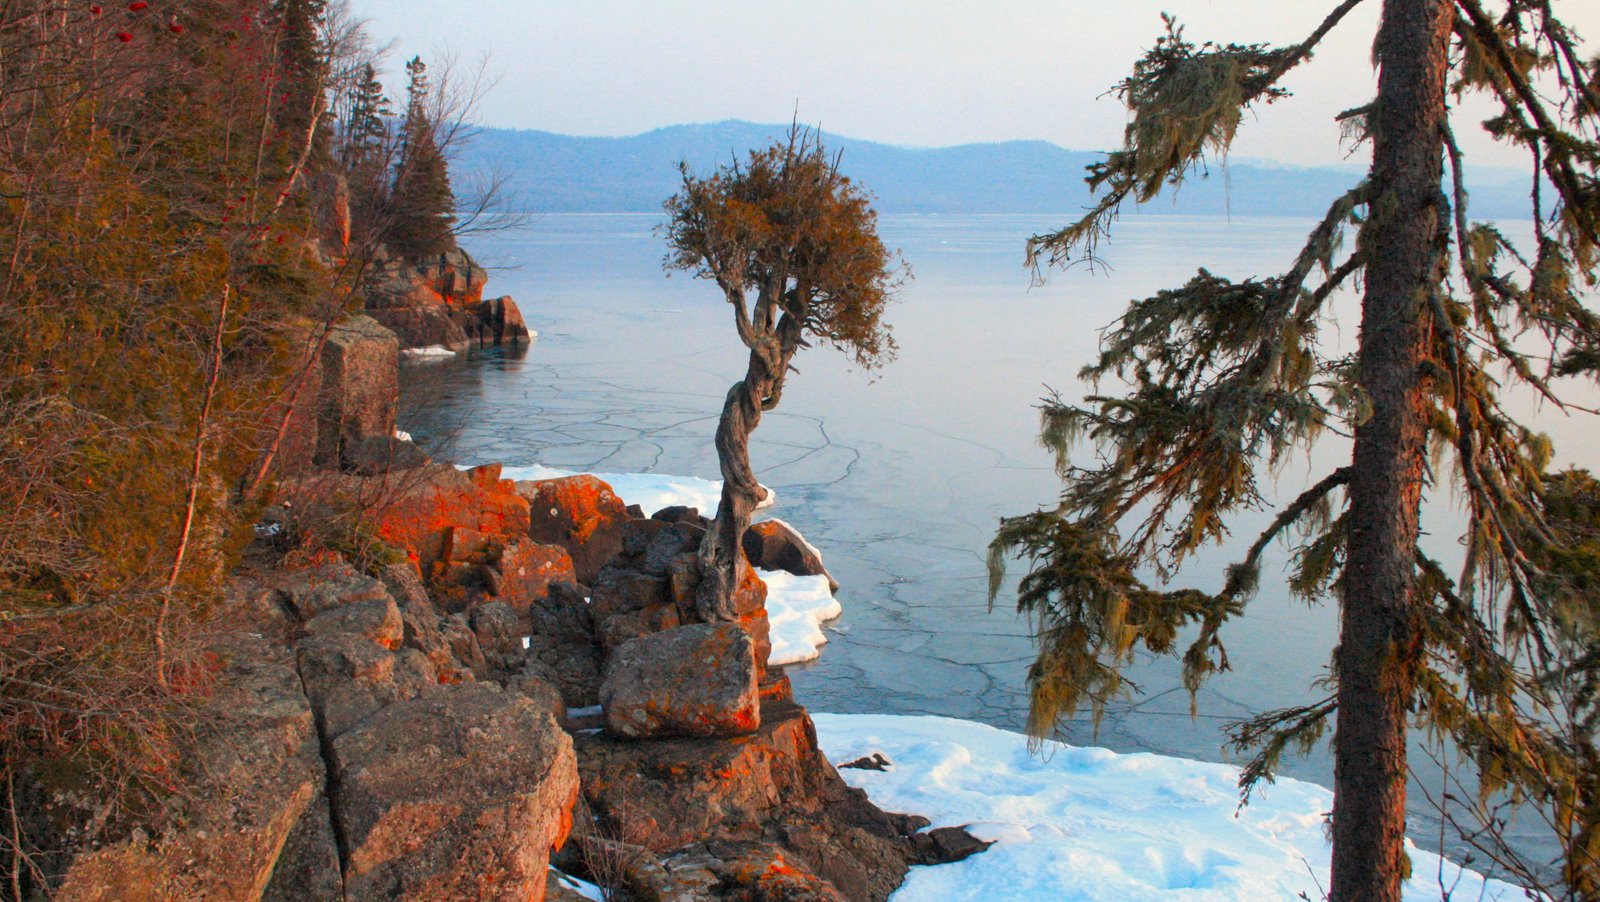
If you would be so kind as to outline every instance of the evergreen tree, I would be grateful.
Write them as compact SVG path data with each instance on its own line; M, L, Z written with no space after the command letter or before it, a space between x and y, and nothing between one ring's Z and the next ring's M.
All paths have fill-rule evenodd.
M326 127L328 116L326 89L328 78L327 49L320 33L326 10L326 0L274 0L271 9L275 25L279 32L279 58L281 89L276 118L287 134L299 137L297 143L305 143L311 166L321 169L329 161L331 144Z
M389 133L386 121L393 111L372 63L362 65L359 77L350 90L347 119L340 129L340 159L345 168L354 169L364 161L384 152Z
M1516 421L1501 403L1501 380L1528 387L1559 407L1558 376L1593 374L1600 359L1600 321L1579 302L1579 286L1594 286L1600 233L1600 110L1595 64L1543 0L1509 0L1493 15L1476 0L1385 0L1375 46L1380 85L1374 102L1342 115L1348 129L1374 148L1368 177L1332 204L1284 275L1236 281L1201 270L1188 284L1133 303L1111 329L1084 377L1126 379L1127 395L1091 395L1078 405L1056 398L1042 408L1043 439L1056 453L1064 487L1058 506L1004 521L991 548L991 599L1000 587L1007 555L1020 554L1031 566L1019 585L1018 608L1035 619L1040 652L1029 672L1032 734L1048 735L1062 717L1128 689L1118 671L1137 647L1178 654L1180 629L1195 630L1182 656L1188 687L1228 665L1220 631L1256 590L1262 552L1275 538L1295 542L1293 592L1342 601L1341 633L1330 671L1337 688L1327 699L1240 724L1236 740L1258 750L1244 781L1268 775L1285 748L1316 742L1336 715L1333 902L1398 900L1405 863L1406 732L1412 716L1435 737L1447 736L1479 764L1484 792L1505 788L1560 810L1569 896L1593 898L1596 806L1573 744L1532 742L1550 717L1567 718L1552 686L1595 668L1561 637L1564 605L1547 590L1541 558L1559 537L1544 489L1549 441ZM1086 181L1104 194L1085 218L1028 244L1035 268L1091 260L1123 202L1148 200L1226 150L1246 110L1287 96L1280 82L1360 0L1344 0L1305 41L1289 47L1189 42L1175 23L1115 89L1132 113L1122 148L1091 168ZM1483 93L1499 103L1488 132L1528 151L1534 172L1535 244L1523 251L1491 225L1469 222L1466 181L1447 103L1451 94ZM1352 458L1282 508L1216 592L1151 587L1134 570L1147 564L1167 578L1190 553L1225 536L1230 515L1267 505L1258 480L1327 432L1353 437ZM1465 566L1453 578L1417 544L1420 499L1453 469L1468 501ZM1334 356L1319 339L1329 297L1345 285L1363 286L1360 345L1353 356ZM1101 446L1100 465L1080 469L1068 457L1080 436ZM1354 251L1338 253L1345 230L1355 231Z
M454 198L450 183L447 163L438 144L437 123L430 109L431 91L426 66L418 56L405 65L408 77L406 114L401 127L399 156L391 191L387 243L403 257L418 259L454 249Z

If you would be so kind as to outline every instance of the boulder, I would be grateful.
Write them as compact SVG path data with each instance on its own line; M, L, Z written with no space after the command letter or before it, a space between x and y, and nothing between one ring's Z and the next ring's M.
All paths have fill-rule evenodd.
M423 653L408 648L402 655L391 652L356 633L334 633L307 637L296 648L298 672L323 734L329 737L338 736L392 701L426 694L436 689L439 682L436 671Z
M687 523L697 526L703 530L709 529L710 521L707 517L702 516L698 508L688 506L674 505L660 509L651 515L651 519L674 523Z
M546 597L553 583L576 583L577 577L571 555L560 545L539 543L530 539L520 539L505 548L499 556L497 590L498 599L522 612Z
M453 563L490 564L499 557L502 549L497 537L469 527L461 526L453 526L446 532L441 557ZM474 481L481 488L481 484Z
M392 651L400 648L405 635L403 620L397 605L391 597L385 595L378 598L363 599L325 611L304 623L306 634L313 636L341 633L357 635L384 649Z
M765 842L715 840L692 845L674 852L661 862L662 868L680 886L714 890L715 898L729 902L846 902L845 897L831 884L814 873L796 856L777 845Z
M530 670L525 669L506 680L505 687L508 691L519 693L531 699L539 709L548 713L559 723L566 725L567 713L567 705L559 690L549 681Z
M315 462L326 467L346 466L354 462L356 450L365 438L389 439L393 436L398 398L398 341L394 334L370 317L357 315L337 325L329 333L321 349L320 414Z
M471 627L467 615L459 612L439 618L439 629L450 651L452 658L469 671L474 679L487 679L491 672L487 659L483 652L476 633Z
M784 571L799 576L816 575L826 576L831 590L837 592L839 584L824 567L820 552L783 520L769 519L751 525L742 538L743 551L754 566L771 571Z
M522 643L526 628L524 618L503 602L491 601L474 607L469 616L469 622L484 658L488 675L493 678L503 680L522 669L523 662L528 654Z
M734 624L694 624L647 635L621 644L608 657L599 696L606 713L607 728L613 735L633 739L663 736L724 736L752 732L760 723L757 670L749 637Z
M734 592L733 603L738 623L748 634L754 646L759 670L764 673L772 647L770 639L770 622L765 605L767 587L752 567L743 565L740 569L741 580Z
M472 671L458 660L442 627L438 612L429 599L420 577L414 568L405 564L394 564L380 571L379 576L400 611L403 627L403 647L417 651L427 659L440 683L456 683L474 679Z
M345 898L350 900L411 899L537 899L543 896L549 851L565 842L578 789L577 767L571 741L548 713L527 697L483 682L450 686L435 696L391 704L332 742L337 791L334 814L345 844Z
M596 623L602 624L613 616L664 607L671 601L669 582L662 576L655 576L632 569L622 562L615 560L603 568L594 582L592 590L591 611Z
M352 446L346 446L344 466L351 471L365 475L380 475L388 472L413 469L429 463L431 459L411 441L391 434L387 436L369 436L362 438Z
M603 566L621 550L623 528L632 518L623 502L605 482L591 475L584 474L557 479L517 482L517 491L526 498L530 509L528 534L534 541L544 544L556 544L566 548L572 558L578 583L592 584Z
M516 303L509 295L496 298L483 300L477 308L476 335L480 343L499 345L507 341L513 343L530 341L530 332Z
M308 621L323 613L360 602L388 598L387 591L380 581L357 570L344 559L340 558L301 570L271 572L266 578L271 586L277 590L284 604L302 621Z
M691 522L670 522L652 518L631 521L624 528L622 553L636 569L654 576L665 576L672 561L685 554L695 555L705 535L705 529Z

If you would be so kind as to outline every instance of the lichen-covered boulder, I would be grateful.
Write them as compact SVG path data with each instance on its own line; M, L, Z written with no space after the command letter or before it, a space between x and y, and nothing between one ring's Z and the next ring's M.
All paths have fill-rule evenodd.
M529 535L535 542L560 545L568 550L572 558L578 583L592 584L603 566L621 550L624 526L634 517L608 484L592 475L582 474L558 479L517 482L517 489L529 502Z
M361 480L345 476L346 483L333 486L354 497L372 497L382 502L371 511L379 537L404 550L423 576L434 577L437 564L448 563L454 531L463 530L489 537L501 547L526 536L529 520L528 500L518 495L510 481L477 479L448 465L432 464L401 473Z
M542 544L531 539L521 539L507 546L501 553L497 567L497 598L516 610L523 611L546 597L552 583L575 583L577 578L572 557L564 547L554 544Z
M577 765L570 739L548 712L525 695L485 683L451 685L433 696L390 704L334 740L332 750L338 789L334 814L345 843L345 899L352 900L425 899L499 900L543 898L549 852L565 842L578 789Z
M609 654L599 695L609 732L617 736L634 739L662 736L724 736L753 732L760 723L757 667L750 637L735 623L689 625L647 635L623 643Z

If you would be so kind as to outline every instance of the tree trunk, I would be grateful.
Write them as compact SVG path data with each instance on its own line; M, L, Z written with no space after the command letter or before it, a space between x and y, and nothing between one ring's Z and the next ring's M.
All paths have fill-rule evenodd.
M1407 710L1415 651L1413 583L1427 420L1423 364L1430 345L1428 292L1438 290L1443 257L1438 231L1447 54L1453 5L1447 0L1386 0L1377 42L1380 71L1374 143L1372 223L1363 239L1373 252L1363 301L1358 376L1371 404L1371 416L1356 429L1350 487L1350 530L1338 664L1338 691L1331 897L1332 902L1398 902L1405 868L1403 845L1405 827Z
M758 424L775 386L780 385L784 358L773 341L752 348L746 378L729 388L714 440L724 484L716 516L699 549L701 580L696 593L696 608L702 620L711 622L735 620L737 616L732 595L740 584L748 564L741 551L742 536L750 524L752 513L765 495L754 474L748 451L749 437Z

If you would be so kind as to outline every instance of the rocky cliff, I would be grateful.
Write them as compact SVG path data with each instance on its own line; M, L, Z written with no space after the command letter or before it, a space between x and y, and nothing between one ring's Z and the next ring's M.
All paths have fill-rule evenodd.
M470 346L526 343L532 336L515 301L509 296L484 298L488 273L464 250L456 249L426 260L411 260L380 254L374 262L365 295L366 313L397 334L403 348L438 347L459 351Z
M926 820L882 812L843 782L818 749L815 729L780 669L768 670L764 585L743 586L737 623L695 623L695 552L707 524L693 509L669 509L647 519L592 475L521 483L502 478L498 464L465 471L433 461L394 434L397 339L371 318L357 316L330 334L297 442L305 466L286 472L245 559L217 603L209 647L181 681L195 704L193 752L183 773L171 775L167 803L109 841L74 849L54 882L57 897L72 900L236 899L241 900L520 899L569 898L548 863L602 884L618 900L886 900L910 866L965 854L977 846L919 832ZM801 539L770 530L752 538L747 551L761 566L821 571ZM40 806L70 808L82 800L54 799ZM338 515L358 520L330 529Z

